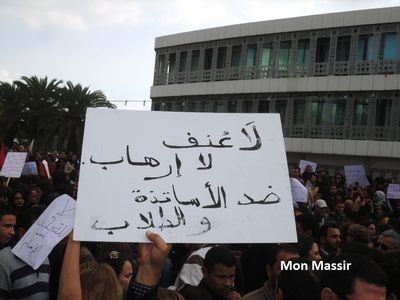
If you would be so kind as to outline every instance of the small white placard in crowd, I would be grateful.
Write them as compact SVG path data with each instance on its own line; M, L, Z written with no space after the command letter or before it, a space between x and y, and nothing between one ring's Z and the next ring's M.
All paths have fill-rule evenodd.
M73 228L74 222L76 201L68 195L64 194L53 201L24 235L14 248L12 250L13 253L36 270L45 260L52 250L66 235L70 233Z
M27 152L8 152L2 169L0 173L0 177L1 176L13 178L20 178L23 167L27 156Z

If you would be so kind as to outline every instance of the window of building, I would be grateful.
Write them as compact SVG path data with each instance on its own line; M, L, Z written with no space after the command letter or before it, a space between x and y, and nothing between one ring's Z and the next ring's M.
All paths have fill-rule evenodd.
M199 68L199 62L200 54L200 50L194 50L192 51L191 62L191 66L190 70L193 71L197 71Z
M236 68L240 66L241 56L241 51L242 47L240 45L238 46L233 46L232 48L231 63L231 67L235 67Z
M353 120L352 122L353 126L365 126L367 125L368 117L368 109L369 101L366 99L358 99L354 101Z
M323 125L325 120L324 115L325 117L325 112L327 104L324 100L313 100L311 103L311 124L314 126L319 126Z
M256 54L257 46L256 44L252 44L247 46L246 62L246 66L248 67L255 66L256 64Z
M272 52L272 43L268 43L263 45L262 56L262 60L261 65L264 66L269 66L271 64Z
M217 101L214 101L214 112L224 112L224 105L223 101L219 101L221 100Z
M203 112L210 112L210 102L208 101L202 101L200 104L200 111Z
M213 50L212 48L209 48L205 50L204 61L204 70L208 70L211 69L212 64Z
M291 41L282 41L280 42L279 59L279 65L285 65L289 64L290 52L291 45Z
M378 99L376 105L375 124L375 126L382 126L386 127L390 125L391 102L391 100L389 99Z
M338 125L344 125L345 121L346 107L346 100L335 100L332 102L331 109L331 124Z
M190 101L192 102L188 102L186 103L187 107L187 111L191 112L195 112L196 110L196 102Z
M396 58L397 38L396 33L384 33L386 34L382 34L381 38L380 51L380 59L390 60L394 60Z
M174 111L183 111L184 103L179 101L175 103L174 108L175 108Z
M269 111L269 104L270 102L266 100L260 100L258 103L258 112L261 113L268 113Z
M155 104L154 102L154 110L156 111L160 111L161 109L161 103L160 102L156 102Z
M235 100L229 100L228 103L228 112L236 112L237 110L237 101Z
M316 58L316 62L320 63L327 62L328 62L329 58L330 38L331 37L325 37L323 38L319 38L317 39Z
M298 40L298 45L296 55L296 64L300 65L303 64L309 64L309 58L310 40L308 39Z
M217 69L221 69L225 68L226 64L226 59L227 47L220 47L218 48L217 57Z
M293 106L293 125L302 125L304 124L305 116L305 100L295 100Z
M184 72L186 68L187 60L187 54L189 54L185 51L186 52L182 52L180 53L179 62L179 72Z
M286 113L287 101L285 100L278 100L277 102L276 100L275 111L275 112L280 114L280 116L282 124L286 123L285 122Z
M175 71L176 57L176 53L171 53L169 56L168 62L168 66L167 73L169 74L174 72Z
M162 111L172 111L172 103L170 102L165 102L167 103L162 103L161 108Z
M339 36L337 39L336 59L336 61L349 61L350 48L351 40L351 36Z
M243 101L242 111L245 113L249 113L253 112L253 101L251 100L247 100Z
M158 75L162 75L164 73L165 65L165 55L163 54L161 55L159 55L158 60Z
M358 40L357 51L357 60L359 61L368 60L372 60L373 58L373 36L371 35L361 35Z

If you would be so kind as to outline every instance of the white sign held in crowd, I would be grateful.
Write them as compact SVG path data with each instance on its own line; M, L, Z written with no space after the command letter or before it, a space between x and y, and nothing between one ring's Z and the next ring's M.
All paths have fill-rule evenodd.
M25 234L12 250L13 253L36 270L44 261L50 253L54 246L58 244L66 235L70 233L73 228L74 222L76 201L69 196L65 194L54 200Z
M363 165L347 165L349 166L344 166L344 170L346 179L346 182L348 186L354 186L357 184L362 187L364 187L369 186L369 182L366 176L365 171Z
M23 167L21 175L38 175L38 171L36 162L35 161L31 161L29 162L25 162L24 166Z
M74 238L78 240L99 241L120 241L141 242L148 241L144 234L148 230L160 233L166 241L177 243L218 243L287 242L297 241L286 158L279 114L232 114L156 112L98 109L88 109L86 119L81 165Z
M387 192L387 196L385 196L389 199L400 199L400 184L389 184L388 187Z
M312 167L312 171L315 172L316 172L317 167L317 163L304 160L300 160L299 165L300 170L301 168L301 173L304 173L305 170L308 165L310 165Z
M2 169L0 173L0 177L1 176L13 178L20 178L23 167L27 156L27 152L8 152Z
M299 203L307 203L308 201L308 192L307 188L296 179L294 178L290 178L290 180L292 195L293 201Z

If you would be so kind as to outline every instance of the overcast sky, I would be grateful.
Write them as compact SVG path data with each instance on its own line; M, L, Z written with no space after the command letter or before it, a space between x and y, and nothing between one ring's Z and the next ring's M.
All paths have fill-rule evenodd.
M12 81L24 76L33 75L80 83L94 90L102 90L110 100L140 100L140 102L116 103L121 108L149 109L150 102L144 108L142 100L149 100L152 82L155 57L154 46L155 37L187 31L234 24L306 15L400 5L400 0L248 0L69 0L0 0L0 81Z

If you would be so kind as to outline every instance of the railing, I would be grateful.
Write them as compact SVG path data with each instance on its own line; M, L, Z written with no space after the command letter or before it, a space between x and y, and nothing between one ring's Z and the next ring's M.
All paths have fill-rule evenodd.
M189 74L189 82L194 82L199 80L199 71L190 71Z
M379 60L377 64L377 73L380 74L391 74L398 73L399 71L399 63L398 61L390 60Z
M226 69L216 69L215 78L216 81L226 80Z
M307 77L308 73L308 65L302 64L298 65L294 65L293 68L293 76L296 77Z
M257 77L256 71L256 67L252 66L248 66L244 68L244 79L247 80L252 79L256 79Z
M205 81L210 81L211 77L211 70L203 70L202 73L202 80Z
M231 67L229 70L229 80L238 80L239 78L240 71L240 67Z
M293 137L304 137L305 130L304 125L293 125L290 130L290 136Z
M373 132L373 139L376 140L391 140L391 132L390 128L382 126L375 126Z
M314 66L314 76L327 76L328 74L328 62L322 62L320 63L315 63Z
M334 66L334 75L348 75L349 73L349 62L347 61L342 61L340 62L336 62Z
M372 65L373 67L373 62L369 60L365 60L363 61L357 61L355 65L355 74L358 75L368 75L373 73L372 70L373 70Z
M260 79L266 79L271 77L271 67L269 66L261 66L260 75Z
M367 126L352 126L351 128L350 135L350 139L355 139L359 140L366 139L367 137Z
M333 125L327 128L328 133L328 137L326 138L339 139L344 139L345 137L345 127L341 125Z
M310 126L309 131L308 137L313 138L323 138L324 136L324 127L322 126Z
M188 82L204 81L241 80L278 78L294 78L314 76L341 75L360 75L383 74L400 74L400 60L380 60L378 61L366 60L364 61L355 61L355 65L350 65L350 61L335 62L331 69L328 62L316 63L309 65L305 64L295 65L276 65L273 70L272 65L260 66L244 66L200 71L178 72L164 73L155 76L155 85L159 85Z

